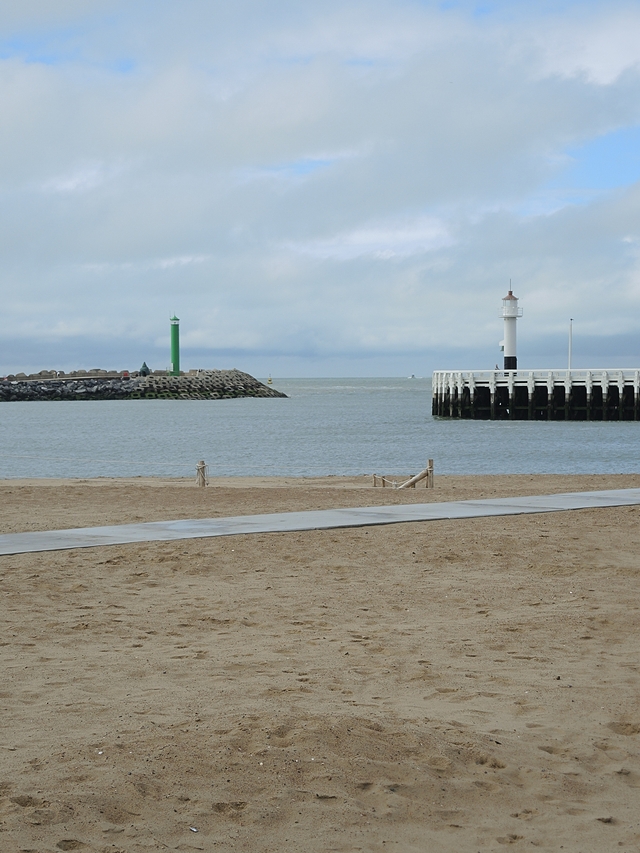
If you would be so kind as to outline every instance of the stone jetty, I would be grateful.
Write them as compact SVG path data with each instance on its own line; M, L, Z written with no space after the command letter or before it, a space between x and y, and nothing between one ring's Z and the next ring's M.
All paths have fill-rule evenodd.
M96 369L71 373L47 371L29 375L22 374L10 375L0 380L0 402L51 400L113 400L148 399L228 399L241 397L286 398L285 394L265 385L250 375L236 369L228 370L193 370L178 376L169 375L166 371L155 371L147 375L124 371L119 373Z

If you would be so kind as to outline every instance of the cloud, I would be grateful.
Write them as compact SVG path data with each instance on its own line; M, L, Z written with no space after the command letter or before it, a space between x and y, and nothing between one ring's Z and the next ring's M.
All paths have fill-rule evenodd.
M111 166L101 163L88 163L77 167L68 173L47 179L41 185L42 192L67 193L82 193L89 192L101 186L110 180L120 175L124 170L123 166Z
M128 261L117 263L89 263L80 265L80 269L84 272L92 272L106 274L112 274L120 272L144 272L154 270L167 270L176 267L182 267L193 264L201 264L207 260L207 255L187 255L181 256L146 260L135 262Z
M636 5L619 0L556 4L509 2L443 4L410 0L313 0L309 3L205 0L176 4L147 0L45 3L27 0L0 9L0 99L4 106L0 144L0 282L6 323L18 344L5 353L42 353L42 342L54 334L60 367L83 351L104 353L105 340L138 361L163 346L170 314L181 316L186 360L226 351L254 360L276 354L304 372L329 359L343 373L383 363L416 374L415 358L441 362L437 353L474 352L478 366L493 365L501 332L497 308L511 277L525 311L518 334L530 352L560 333L568 315L594 338L639 333L640 301L638 128L640 124L640 17ZM0 373L30 366L6 363Z
M542 55L541 72L550 75L556 74L567 77L585 76L591 82L604 86L611 85L627 71L637 70L640 65L640 10L635 2L615 3L607 10L603 4L589 4L583 14L568 16L565 21L552 20L539 34L539 45Z
M405 258L413 255L422 254L453 245L454 239L444 223L432 217L422 217L415 220L401 223L391 223L366 226L326 239L287 244L287 248L294 252L312 257L344 261L366 256L382 260L394 258Z
M300 157L294 161L277 163L263 166L249 167L238 170L237 174L239 183L247 183L260 180L274 180L282 182L301 181L311 177L317 172L325 170L342 161L366 155L366 150L356 150L314 154Z

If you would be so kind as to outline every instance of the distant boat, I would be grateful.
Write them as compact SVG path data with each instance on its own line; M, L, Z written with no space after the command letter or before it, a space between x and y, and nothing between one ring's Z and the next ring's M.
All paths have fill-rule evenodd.
M415 374L412 374L412 375L407 378L409 379L416 379L416 378Z
M270 374L267 381L268 386L273 384L272 379Z

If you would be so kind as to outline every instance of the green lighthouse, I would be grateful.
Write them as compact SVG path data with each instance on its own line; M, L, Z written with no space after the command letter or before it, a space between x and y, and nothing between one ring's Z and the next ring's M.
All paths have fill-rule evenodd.
M171 329L171 375L176 376L180 376L180 362L179 339L179 319L175 315L170 319Z

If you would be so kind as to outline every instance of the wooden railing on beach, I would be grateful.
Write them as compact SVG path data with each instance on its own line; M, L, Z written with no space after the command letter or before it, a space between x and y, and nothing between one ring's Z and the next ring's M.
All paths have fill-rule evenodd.
M415 488L418 482L425 481L425 488L434 488L434 472L433 459L429 459L427 468L416 475L411 475L409 479L399 485L397 479L391 479L379 474L373 474L373 486L377 487L379 483L382 488L389 487L396 489Z

